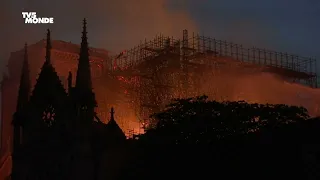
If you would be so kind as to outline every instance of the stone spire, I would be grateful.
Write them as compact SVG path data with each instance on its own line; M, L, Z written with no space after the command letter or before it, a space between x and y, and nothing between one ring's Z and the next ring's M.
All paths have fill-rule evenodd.
M111 113L110 120L106 125L107 131L107 135L110 142L108 143L115 144L122 143L126 138L126 137L122 130L117 123L114 117L114 113L115 113L113 106L111 109L110 115Z
M51 45L50 30L48 29L47 28L47 32L46 47L46 63L51 63L51 50L52 46Z
M92 122L94 119L95 114L94 109L97 105L95 98L95 95L92 89L91 72L90 68L89 55L89 51L87 39L86 24L86 19L84 19L83 22L83 26L82 39L79 57L78 67L77 72L76 79L76 83L74 89L74 95L73 95L76 100L75 102L76 104L78 115L80 121Z
M30 92L31 85L30 80L29 70L28 59L27 44L25 44L24 51L24 57L21 74L19 90L18 95L17 105L16 109L17 111L21 111L24 106L28 103Z
M24 124L23 120L27 118L25 112L27 112L26 108L29 101L30 90L31 84L30 86L29 68L28 61L27 44L25 44L24 53L24 58L23 62L19 88L18 95L16 111L14 114L12 123L13 125L13 142L12 163L12 171L11 178L12 180L16 180L20 179L19 176L21 174L21 170L19 165L20 163L19 159L21 158L20 153L20 147L24 140L22 136L23 136L21 129L23 128L23 124Z
M87 91L92 89L91 74L89 58L89 51L87 39L86 23L86 19L84 19L83 22L82 40L81 44L79 61L78 66L76 81L76 86L75 86L78 90L82 89L81 90Z
M110 120L111 121L115 121L114 116L114 112L115 114L113 106L111 109L110 115L111 113Z

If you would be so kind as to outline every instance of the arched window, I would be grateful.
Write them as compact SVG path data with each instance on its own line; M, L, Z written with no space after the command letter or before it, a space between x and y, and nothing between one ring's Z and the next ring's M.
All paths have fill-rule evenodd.
M44 110L42 118L43 120L49 127L52 126L55 120L56 114L55 109L52 105L48 105L46 109Z

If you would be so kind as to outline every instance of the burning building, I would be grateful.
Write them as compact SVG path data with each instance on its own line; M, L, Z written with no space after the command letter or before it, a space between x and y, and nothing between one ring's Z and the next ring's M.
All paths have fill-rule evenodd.
M243 100L254 103L276 103L300 106L305 106L314 115L320 115L319 107L320 99L309 98L317 94L319 98L320 93L317 87L316 60L312 58L307 58L291 54L278 52L257 48L246 48L241 45L194 34L190 37L187 30L183 30L183 39L175 39L171 37L159 36L150 41L141 42L139 45L122 53L113 60L114 68L111 69L111 74L123 82L122 86L130 96L130 100L134 103L140 118L143 119L153 112L158 111L163 108L171 99L176 98L195 96L206 94L213 99L221 101L234 101Z
M117 109L116 118L123 130L132 129L140 130L140 122L144 125L149 124L146 120L151 113L161 110L171 99L205 94L216 100L244 100L255 103L276 103L305 106L312 112L320 115L319 105L320 99L309 97L320 97L320 93L317 88L316 59L306 58L295 55L256 48L246 48L241 45L193 34L190 38L186 29L181 40L170 37L159 36L150 41L141 42L138 46L122 52L114 57L110 57L108 51L95 48L90 49L90 55L93 86L98 104L97 114L102 121L106 121L109 108L113 106ZM10 143L12 113L14 112L23 57L23 49L11 54L8 64L9 76L4 76L2 84L2 147ZM52 63L66 88L68 72L75 73L80 46L62 41L52 41ZM28 47L31 79L36 79L45 56L45 41L43 40Z

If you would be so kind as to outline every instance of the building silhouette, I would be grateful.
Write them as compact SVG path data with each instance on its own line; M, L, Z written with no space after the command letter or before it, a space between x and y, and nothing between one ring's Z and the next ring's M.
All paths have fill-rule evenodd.
M12 151L12 136L13 130L11 126L12 115L16 110L17 95L19 88L21 72L24 56L24 49L22 46L21 49L11 53L7 64L8 74L4 74L1 83L1 100L3 105L1 107L1 128L0 157L2 157L7 153ZM92 83L95 90L96 98L98 105L95 109L99 118L104 122L107 122L109 118L108 112L115 103L107 104L105 100L109 100L112 95L109 89L105 88L111 86L104 82L105 86L101 86L101 76L105 73L108 60L109 60L109 52L106 50L98 48L94 48L90 46L89 50L90 60L90 65L92 76ZM70 71L75 77L77 70L80 49L80 45L69 42L51 39L51 63L55 69L65 89L68 89L68 75ZM28 44L29 72L31 87L34 87L43 63L46 51L46 41L45 37L43 39L33 44ZM75 78L73 78L72 84L75 85Z
M45 61L32 92L31 87L28 60L28 53L27 44L25 47L25 53L20 81L16 111L14 114L12 123L13 127L12 173L10 178L14 180L40 179L47 180L52 179L77 179L84 180L99 179L99 176L103 176L101 164L106 164L102 157L104 153L112 153L111 148L122 146L125 142L126 138L124 134L113 118L114 110L111 110L111 119L107 125L100 121L95 111L97 104L92 86L86 27L86 20L84 19L81 45L77 72L74 87L72 85L72 73L69 71L68 84L68 90L65 89L51 62L51 46L50 31L47 32L46 49Z

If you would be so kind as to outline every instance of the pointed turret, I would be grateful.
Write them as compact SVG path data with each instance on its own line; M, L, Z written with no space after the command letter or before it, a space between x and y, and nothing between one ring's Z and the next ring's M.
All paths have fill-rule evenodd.
M115 112L113 106L111 109L110 116L110 120L107 124L106 126L107 128L107 135L109 140L111 144L117 144L123 142L126 138L126 137L122 130L117 123L114 117Z
M86 19L84 19L83 22L83 26L82 39L79 57L78 68L77 70L76 83L74 90L75 90L75 94L73 95L76 100L76 104L78 115L79 120L83 122L85 121L88 122L93 122L95 114L94 109L97 105L94 92L92 90L91 72L90 67L89 55L89 51L87 39L86 24Z
M114 112L115 114L113 106L111 109L110 116L110 121L115 121L114 116Z
M47 29L47 33L46 46L46 60L45 58L46 63L51 63L51 47L52 49L51 44L50 31L51 30Z
M20 81L20 85L18 95L17 105L16 109L17 111L21 111L26 104L27 103L28 103L30 92L31 85L29 72L28 55L27 44L25 44L24 53L24 58L22 68Z
M94 167L92 163L93 161L92 143L91 141L93 132L92 129L94 122L94 118L95 114L94 109L96 105L95 95L92 90L91 74L89 56L89 51L87 39L86 24L86 19L84 19L83 22L82 40L80 50L79 56L78 67L75 82L76 80L75 86L72 90L72 97L75 109L76 116L75 119L76 128L74 136L75 136L74 147L84 147L79 151L76 149L74 153L74 160L77 165L71 170L71 174L75 173L73 179L94 179Z
M13 160L12 165L12 179L14 180L19 179L20 170L19 168L20 160L19 162L20 156L19 157L20 148L23 140L22 130L24 122L23 122L25 118L27 118L26 112L28 111L24 108L26 108L29 100L30 90L31 84L30 86L29 68L28 61L27 44L25 44L24 58L22 68L21 76L20 81L20 85L18 93L18 97L16 111L13 117L13 121L12 122L14 127L13 128L13 152L12 156Z
M91 74L89 56L89 51L87 39L86 23L86 19L84 19L83 22L82 40L81 44L79 61L78 65L76 81L76 88L79 89L86 90L90 90L92 89Z
M14 143L15 145L13 146L18 146L16 145L20 144L20 130L17 130L21 127L23 122L22 123L23 111L24 113L26 107L29 100L31 84L30 79L29 70L28 59L27 44L25 44L24 53L24 58L21 73L20 84L18 94L17 104L16 108L16 112L15 114L12 122L14 127L17 132L15 132Z
M114 117L115 112L113 107L112 106L110 113L110 120L107 124L108 128L113 131L115 130L116 131L120 130L122 132L121 128L119 127Z

